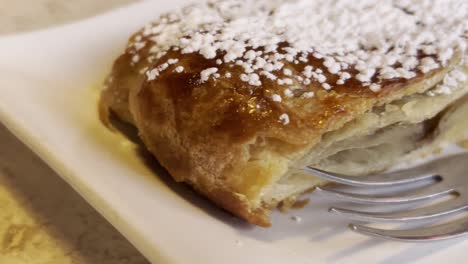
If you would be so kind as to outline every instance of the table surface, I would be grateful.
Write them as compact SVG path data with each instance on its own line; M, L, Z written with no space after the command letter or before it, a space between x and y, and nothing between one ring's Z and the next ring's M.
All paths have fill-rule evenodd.
M50 168L0 124L0 264L65 264L69 263L84 264L138 264L149 263L124 237L91 207L54 172ZM133 1L131 0L108 0L104 1L86 0L65 1L61 0L0 0L0 34L13 34L17 32L34 30L72 21L90 16Z

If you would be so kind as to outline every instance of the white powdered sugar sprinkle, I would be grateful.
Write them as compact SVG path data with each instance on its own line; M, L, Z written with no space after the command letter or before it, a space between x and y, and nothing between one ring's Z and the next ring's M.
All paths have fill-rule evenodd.
M177 66L175 70L177 73L182 73L184 71L184 67L182 66Z
M282 98L281 96L277 94L273 94L272 96L272 100L275 102L282 102Z
M307 92L303 94L302 97L305 98L310 98L314 97L314 92Z
M290 123L290 119L288 114L282 114L279 118L279 122L283 124L284 125L288 125Z
M159 74L158 69L154 69L150 71L145 72L147 73L146 74L148 81L151 81L156 79L156 78Z
M218 68L210 68L203 70L201 73L201 78L200 80L202 83L208 81L211 75L213 75L218 72Z
M221 0L196 4L166 15L146 27L135 39L134 48L138 50L149 45L143 40L150 39L152 46L148 48L152 60L160 59L172 50L185 54L198 54L216 66L200 71L200 84L221 77L237 79L253 87L260 87L266 82L273 82L280 86L286 99L300 93L303 98L314 98L314 92L293 93L294 87L307 86L320 87L327 92L338 86L345 86L351 81L379 94L386 82L414 78L419 74L425 74L445 66L453 59L466 51L468 30L468 2L464 0L391 0L385 1L361 0ZM176 74L185 71L178 59L171 58L164 61L159 61L155 69L149 68L146 74L148 81L156 80L161 73L174 64ZM444 93L454 84L454 80L460 81L460 74L452 72L437 91L431 91L436 94ZM290 117L282 114L279 121L287 126ZM226 72L225 68L239 67L242 73ZM284 101L278 93L272 96L274 102ZM134 58L133 63L137 63L138 59Z
M466 84L468 80L468 77L466 73L461 70L457 69L454 69L445 76L443 82L435 87L435 89L432 89L426 93L430 96L445 95L449 95L451 94L462 86L461 84Z

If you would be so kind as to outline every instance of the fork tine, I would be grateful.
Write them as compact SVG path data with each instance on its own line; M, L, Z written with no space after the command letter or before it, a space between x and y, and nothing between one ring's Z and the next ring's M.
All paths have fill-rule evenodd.
M468 218L464 218L455 221L430 227L424 227L415 229L403 230L389 230L379 229L361 225L353 224L349 225L350 229L354 231L362 234L386 239L399 241L412 242L427 242L440 240L454 238L468 234Z
M405 203L422 201L432 199L446 195L455 191L453 188L446 187L440 184L434 184L421 190L402 193L398 193L390 195L385 196L367 195L355 194L346 192L342 192L330 187L324 186L320 187L316 187L316 191L317 191L331 197L345 201L350 202L364 204L390 204Z
M402 212L384 213L377 213L363 212L351 210L340 208L330 208L330 212L346 217L358 220L369 222L396 222L407 221L426 220L438 217L440 217L459 212L467 208L468 208L468 203L463 199L456 198L451 200L434 205Z
M334 182L352 186L364 187L369 186L375 187L376 186L388 186L402 184L407 184L431 179L435 180L441 177L436 175L430 172L430 165L424 165L419 167L418 167L396 172L379 175L363 176L349 176L336 173L332 173L317 169L309 167L304 168L302 172L327 180Z

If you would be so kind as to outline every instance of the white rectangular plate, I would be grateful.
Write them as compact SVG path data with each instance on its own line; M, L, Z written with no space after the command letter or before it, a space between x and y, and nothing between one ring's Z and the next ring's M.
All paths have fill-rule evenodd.
M43 31L0 38L0 120L59 173L71 185L145 254L154 263L396 263L453 263L465 256L468 242L461 239L429 244L412 244L382 241L361 236L346 230L346 221L329 215L323 202L311 194L312 203L303 209L291 212L303 219L300 223L291 220L291 215L275 213L273 217L273 227L269 229L249 226L221 211L183 186L175 184L160 170L150 169L138 155L138 147L121 136L109 131L99 122L97 114L98 87L109 70L113 60L124 47L128 36L160 13L185 4L185 0L143 2L97 17L76 23Z

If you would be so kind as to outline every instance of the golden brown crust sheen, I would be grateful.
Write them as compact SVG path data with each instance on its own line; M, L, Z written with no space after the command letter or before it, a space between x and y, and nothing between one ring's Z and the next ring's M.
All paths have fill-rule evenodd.
M423 76L422 74L410 80L396 80L385 83L380 93L374 93L355 80L328 92L316 84L306 85L295 83L294 98L283 97L283 102L279 104L271 99L273 94L282 93L285 87L265 78L261 87L253 86L240 81L241 69L232 64L216 65L216 59L208 60L197 54L181 54L176 51L171 51L155 63L154 67L170 58L177 58L184 69L184 73L176 73L173 64L154 81L143 81L142 85L132 90L130 101L131 112L145 144L177 181L187 182L216 203L235 214L257 225L270 226L268 218L272 205L261 204L262 190L276 181L287 171L289 161L299 157L313 147L327 131L338 129L349 121L379 105L416 92L423 85L416 85L434 76L433 84L438 82L446 69ZM217 67L221 78L200 82L200 72L209 67ZM283 113L290 117L290 123L285 125L279 118ZM305 98L301 96L304 92L315 92L314 98ZM287 66L300 69L301 65L289 64L285 62ZM265 162L264 155L271 157L271 162ZM226 79L225 72L230 72L232 77Z
M105 88L101 96L100 112L102 113L101 119L105 118L105 114L111 111L118 116L121 120L129 123L133 123L133 118L129 110L128 101L129 103L129 94L131 87L138 87L141 83L143 79L145 69L150 66L152 61L150 57L150 53L151 47L154 43L149 38L145 38L145 46L141 47L135 46L138 41L135 40L141 32L141 31L133 35L129 40L128 45L124 53L118 57L114 63L111 74L108 77L105 82Z

